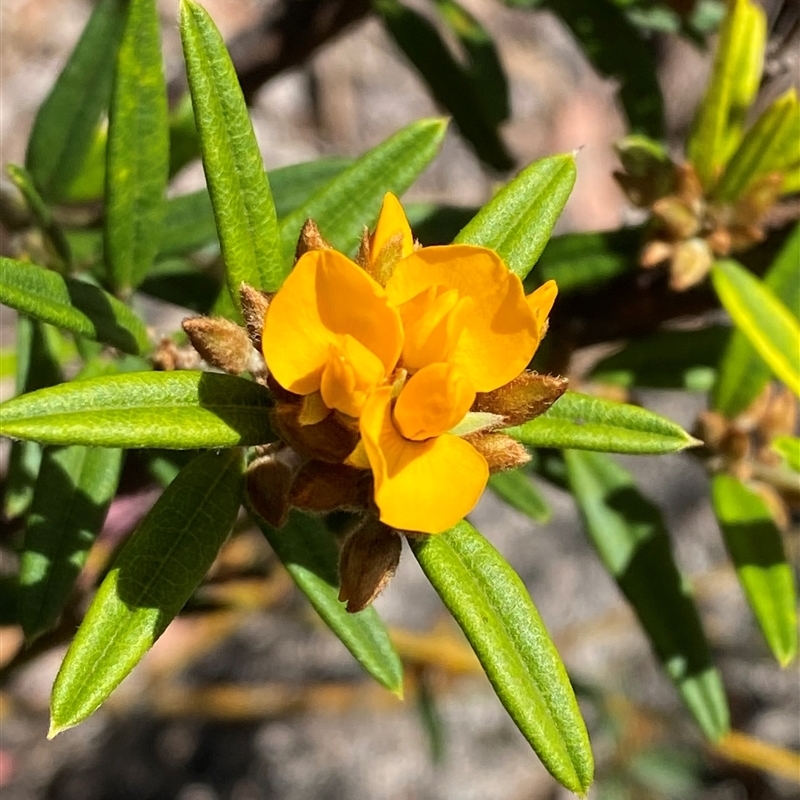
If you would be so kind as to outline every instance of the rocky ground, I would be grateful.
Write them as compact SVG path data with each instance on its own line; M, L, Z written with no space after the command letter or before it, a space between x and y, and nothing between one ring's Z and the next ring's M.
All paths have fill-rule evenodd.
M318 622L277 573L275 593L252 610L212 619L190 617L175 624L110 703L85 725L47 742L47 697L63 651L52 651L31 662L0 695L0 793L4 800L555 800L568 796L553 783L507 717L484 678L472 674L469 665L413 669L404 705L368 682L342 646ZM569 496L547 487L553 521L538 526L486 496L472 519L518 569L553 634L584 701L607 797L647 797L640 788L625 796L611 779L649 747L667 747L664 774L674 783L671 797L716 800L799 797L796 785L734 765L705 749L615 587L588 545ZM609 173L616 166L610 144L623 130L612 85L593 74L568 36L550 15L511 11L490 0L474 0L468 4L497 37L511 81L513 116L503 135L521 164L546 154L581 147L578 184L559 225L561 231L617 227L629 215ZM358 24L314 56L307 66L272 79L259 93L253 115L266 166L275 167L330 154L358 155L413 119L438 113L422 86L374 20ZM708 506L706 476L691 456L623 459L666 515L680 564L693 578L707 631L730 696L735 727L786 748L800 748L800 689L796 670L781 671L769 657L742 599ZM88 16L85 0L4 0L0 12L0 161L21 161L32 116ZM431 637L461 653L462 642L408 551L395 579L376 605L390 626ZM497 178L483 169L453 131L441 155L407 196L458 204L479 204L489 198ZM697 52L683 44L664 53L664 80L674 129L686 124L705 61ZM227 36L252 23L267 2L205 3ZM703 398L661 392L647 396L648 405L690 427ZM173 74L181 67L174 1L161 2L168 69ZM432 696L438 725L426 725L417 700L421 677ZM181 190L196 186L202 173L192 168L180 179ZM267 544L244 537L259 559L269 559ZM229 687L228 702L204 691L207 686ZM0 648L15 648L15 632L3 629Z

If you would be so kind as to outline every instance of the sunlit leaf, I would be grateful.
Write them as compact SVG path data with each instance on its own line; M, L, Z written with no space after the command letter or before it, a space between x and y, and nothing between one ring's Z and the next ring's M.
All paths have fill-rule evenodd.
M441 119L422 119L404 128L356 160L351 166L312 195L306 202L283 219L280 226L284 259L287 267L292 264L298 237L305 220L311 218L317 222L324 237L338 250L345 253L353 252L359 241L364 227L376 220L385 192L401 195L428 165L438 152L446 132L447 122Z
M239 287L243 281L266 291L277 291L287 273L282 259L275 207L255 136L236 73L221 36L207 12L190 0L181 0L180 26L189 83L203 158L203 163L224 259L228 289L234 304L239 307Z
M725 474L716 474L712 482L712 497L714 510L722 530L727 548L736 569L738 578L771 651L782 666L786 666L797 654L798 634L797 598L793 569L787 558L780 533L763 498L735 477Z
M269 421L270 396L266 389L247 380L227 375L190 371L128 373L66 383L17 397L0 405L0 421L3 435L13 438L31 439L48 444L87 445L128 448L157 447L171 449L217 448L268 443L273 438Z
M544 414L522 425L504 429L505 433L523 444L533 447L566 448L635 454L662 454L676 452L700 443L674 422L641 407L615 402L568 391Z
M228 535L237 515L241 498L243 460L241 451L235 449L201 455L185 467L164 493L120 552L100 587L65 657L53 687L50 737L83 721L98 708L153 644L184 605L207 572Z
M752 0L730 0L728 12L721 26L714 65L710 81L696 117L693 130L687 143L687 157L694 166L704 187L712 189L721 171L740 142L747 113L757 91L761 77L766 36L766 16L762 8Z
M51 201L60 199L79 172L94 140L96 127L101 115L108 107L114 71L113 64L123 31L128 4L127 0L99 0L90 19L49 95L37 112L26 154L25 165L45 199Z
M412 550L429 580L465 634L505 708L551 774L568 789L582 796L586 793L593 779L594 764L588 737L567 673L523 582L496 549L465 521L443 534L409 538Z
M758 396L770 380L772 372L764 360L756 351L745 334L738 329L733 331L729 344L719 365L718 376L711 398L713 407L731 419L746 409ZM764 285L785 303L787 308L796 315L800 315L800 270L796 267L800 262L800 225L796 225L786 241L781 251L763 278Z
M97 287L85 282L61 276L54 272L35 265L0 257L0 302L28 315L81 336L113 346L124 352L135 354L146 353L150 348L149 338L144 323L126 305Z
M141 282L151 265L158 248L158 233L163 219L164 195L168 178L169 142L166 86L161 54L161 30L156 0L130 0L126 25L118 56L110 110L107 147L105 225L105 255L108 278L117 293L127 294Z
M772 440L771 445L772 449L784 458L791 469L800 474L800 438L789 436L781 436Z
M53 627L104 521L108 507L115 494L122 465L123 451L113 448L91 448L76 446L45 448L28 518L20 564L18 609L19 619L26 636L30 640Z
M461 243L479 245L493 249L500 255L513 273L524 279L538 259L549 239L555 224L571 192L576 176L575 158L571 153L540 159L527 167L494 196L460 232L454 241Z
M796 395L800 396L800 322L764 283L734 261L722 260L715 263L712 268L712 281L720 300L739 330L743 333L776 376L785 383Z

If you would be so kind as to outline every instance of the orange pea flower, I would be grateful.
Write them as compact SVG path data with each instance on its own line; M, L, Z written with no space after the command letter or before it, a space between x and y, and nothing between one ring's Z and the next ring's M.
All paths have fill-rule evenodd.
M262 337L265 360L274 378L286 391L321 398L324 408L357 420L362 442L347 462L371 469L374 479L374 499L382 522L399 530L436 534L451 527L474 508L489 478L487 459L471 444L451 431L465 418L479 393L490 393L521 375L537 348L557 291L552 280L526 298L521 280L490 249L463 244L416 249L407 219L397 198L387 193L374 234L363 242L358 264L331 249L305 252L268 308Z

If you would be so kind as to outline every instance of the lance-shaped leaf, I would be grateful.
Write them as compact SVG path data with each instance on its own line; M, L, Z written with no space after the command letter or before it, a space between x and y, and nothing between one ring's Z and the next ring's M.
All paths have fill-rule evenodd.
M144 353L151 349L145 325L127 306L97 287L85 282L61 276L54 272L35 265L0 257L0 302L34 318L54 325L86 338L104 343L131 354Z
M218 241L217 232L212 203L207 190L203 189L198 191L168 199L159 250L161 256L186 253ZM352 164L351 159L332 157L285 167L269 171L269 183L278 217L285 216L306 201L310 196Z
M782 666L787 666L797 653L798 639L797 597L792 566L787 559L780 532L775 524L765 501L759 494L731 475L717 473L712 480L713 507L723 533L726 546L736 569L740 583L771 651Z
M71 265L71 255L69 245L63 232L56 222L52 211L38 192L32 176L24 169L14 164L10 164L5 167L9 177L21 192L28 208L37 225L49 241L61 263L56 265L49 265L62 269Z
M743 411L756 399L771 378L771 371L764 359L760 357L746 335L736 328L732 334L729 344L719 365L718 378L712 393L712 405L730 419ZM780 298L795 315L800 315L800 270L796 267L800 261L800 225L796 225L772 265L763 278L764 285Z
M283 219L280 226L282 247L287 268L293 263L296 244L303 224L309 218L316 221L324 237L338 250L345 253L351 253L359 242L364 226L376 218L386 192L392 192L399 196L408 188L437 154L445 135L447 124L443 119L423 119L411 124L362 156L351 166L312 195L306 202Z
M497 473L491 476L488 483L488 488L510 506L536 522L544 523L550 519L552 512L544 498L529 475L518 469Z
M732 333L727 326L718 325L695 330L674 330L662 331L647 337L632 340L619 352L600 360L592 369L590 377L595 381L629 387L645 387L686 389L694 391L708 391L716 378L716 368Z
M736 262L728 260L716 261L712 268L712 282L721 302L732 318L738 329L744 334L764 361L769 365L776 377L783 381L796 395L800 396L800 322L765 284Z
M287 273L282 258L275 208L253 129L235 71L221 36L207 12L190 0L181 0L180 27L189 84L206 175L224 259L229 292L235 305L239 308L239 287L243 281L265 291L277 291Z
M19 618L27 639L32 639L48 630L55 624L76 579L86 560L89 550L104 522L109 505L115 494L122 464L123 451L113 448L92 448L75 446L45 448L28 519L20 562L18 610Z
M581 796L585 795L593 779L593 759L586 729L565 669L540 616L520 578L497 550L468 523L463 522L441 535L409 538L412 550L429 580L465 634L503 705L549 771L564 786Z
M270 396L266 389L250 381L227 375L190 371L144 372L108 376L66 383L11 399L0 406L0 420L3 435L13 438L31 439L48 444L73 444L128 448L203 449L268 443L273 438L269 422Z
M576 291L594 289L616 277L636 269L638 251L641 247L642 233L640 228L631 227L614 231L566 234L554 237L548 241L533 270L525 281L526 291L530 292L546 281L552 279L556 281L560 295Z
M728 12L721 26L714 65L709 85L696 117L693 130L687 143L688 159L694 166L703 185L707 190L713 188L721 171L740 142L746 115L756 93L761 78L766 34L766 15L759 5L751 0L732 0L728 8Z
M504 429L505 433L523 444L533 447L566 448L635 454L662 454L675 452L701 443L672 421L641 407L614 402L568 391L544 414L522 425Z
M481 160L495 169L506 170L513 166L513 161L499 135L496 108L487 108L486 102L481 99L481 91L488 91L501 97L507 92L505 84L483 87L476 81L470 64L465 68L451 52L438 30L426 17L396 0L376 0L374 7L381 16L389 34L424 80L434 97L453 117L455 124ZM458 30L464 27L464 11L453 2L439 4L446 22L451 21L454 14L461 12L462 20ZM471 53L466 47L467 58L471 60Z
M109 278L116 292L127 294L139 284L149 269L158 248L159 232L163 217L164 194L168 179L169 149L168 115L166 89L161 53L161 33L156 0L130 0L124 34L118 55L110 110L107 149L105 227L105 255Z
M800 160L800 103L795 89L790 89L770 106L747 132L731 159L715 192L715 196L724 201L736 201L758 180L774 172L782 172Z
M571 192L576 176L575 158L571 153L540 159L526 168L494 196L454 239L458 243L478 245L493 249L500 255L513 273L524 279L535 263L547 244L554 226Z
M339 598L338 566L339 551L332 535L321 519L294 511L282 529L276 529L256 518L265 537L292 578L320 616L365 670L383 686L398 695L402 695L402 664L389 638L387 630L372 606L356 613L348 613Z
M664 118L663 101L657 77L655 54L651 45L645 41L617 3L610 0L550 0L546 3L563 20L580 43L582 50L600 73L618 81L620 99L633 133L643 133L657 139L664 137ZM513 0L505 0L512 6L518 3Z
M698 613L686 581L680 574L674 560L668 536L658 509L640 494L631 475L605 454L567 451L565 455L569 485L575 497L589 536L604 564L633 608L666 672L676 685L683 699L705 735L716 741L729 729L729 713L720 675L713 665Z
M241 500L243 460L241 451L235 450L202 454L187 465L165 491L120 552L100 587L63 661L52 691L50 737L83 721L95 711L134 667L182 608L208 571L235 522Z
M61 380L61 372L58 362L54 337L50 336L52 329L24 315L18 315L16 329L16 346L17 360L15 376L15 391L17 395L55 384ZM3 514L8 519L13 519L25 513L30 505L41 461L42 448L37 442L13 442L10 451L3 497Z
M96 6L88 23L49 95L38 111L27 148L25 164L45 199L52 202L60 199L79 172L93 141L98 120L108 106L114 72L113 65L126 19L127 0L101 0Z

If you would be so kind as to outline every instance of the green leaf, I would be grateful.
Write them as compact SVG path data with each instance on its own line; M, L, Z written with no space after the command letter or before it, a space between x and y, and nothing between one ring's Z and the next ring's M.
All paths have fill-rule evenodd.
M15 391L17 395L55 384L61 380L61 372L58 362L54 337L48 335L52 329L24 315L18 315L16 333L17 368L15 375ZM10 450L3 501L3 514L5 518L12 519L21 516L27 511L32 499L35 485L40 466L42 451L37 442L13 442Z
M547 280L556 280L560 295L578 291L593 290L612 279L635 270L637 255L641 245L642 233L640 228L632 227L615 231L567 234L551 238L547 243L534 269L525 281L526 291L532 291Z
M435 536L409 537L411 548L429 580L467 637L501 702L551 774L568 789L583 797L592 782L594 765L588 737L567 673L524 584L498 551L465 521L448 531Z
M576 176L575 157L571 153L540 159L524 169L486 204L457 236L454 242L484 246L496 250L513 273L524 279L535 263L547 244L554 226L571 192Z
M304 221L310 218L316 221L326 239L340 252L351 253L359 242L364 226L376 220L385 193L392 192L399 196L408 188L436 155L445 135L447 123L441 119L422 119L404 128L356 160L354 164L313 194L306 202L283 219L280 226L284 262L288 270L293 263L296 244Z
M45 448L28 519L20 565L18 610L19 618L27 639L31 640L54 626L94 541L104 522L108 508L115 494L122 465L123 451L112 448L90 448L77 446Z
M800 103L795 89L790 89L770 106L747 132L728 164L714 195L722 201L734 202L740 198L760 179L774 172L782 172L800 160Z
M736 478L726 474L716 474L712 481L712 497L714 510L722 530L727 548L736 569L738 578L770 649L782 666L787 666L798 652L798 633L797 597L792 566L787 560L780 532L775 524L764 499Z
M96 125L101 115L108 107L113 77L113 63L123 31L128 0L99 0L87 25L49 95L39 109L33 127L26 154L25 164L44 198L49 201L59 200L79 172L94 139Z
M468 63L465 68L455 57L434 25L423 15L395 0L374 0L373 6L381 17L390 36L420 74L436 101L450 113L460 132L473 148L480 159L493 168L504 171L510 169L514 162L498 133L497 108L486 104L480 92L489 90L501 98L508 94L503 73L502 83L498 86L496 72L489 88L475 79L471 48L463 47ZM451 0L439 0L437 5L445 22L459 32L469 20L464 11ZM457 13L460 19L453 25ZM473 19L473 31L477 25ZM485 40L491 46L487 36Z
M14 398L0 405L0 418L3 435L13 438L32 439L48 444L79 445L131 448L203 449L269 443L273 438L269 422L270 396L266 389L247 380L227 375L189 371L131 373L70 382Z
M755 349L743 332L737 329L733 331L729 344L719 365L717 381L712 392L712 407L732 419L746 409L759 395L771 378L771 370ZM800 225L795 225L779 254L764 277L764 285L785 302L786 306L796 314L800 316L800 271L796 268L800 260Z
M241 500L243 460L241 450L205 453L192 461L169 486L120 552L100 587L65 657L56 679L52 692L50 738L86 719L99 707L159 637L188 600L211 566L235 521Z
M488 488L509 505L535 522L545 523L551 518L552 512L538 488L530 477L520 470L512 470L498 473L491 476L488 483Z
M242 281L267 291L277 291L287 273L282 259L275 207L253 129L234 68L221 36L207 12L190 0L181 0L180 27L188 78L203 157L203 163L213 207L225 265L228 289L236 308L240 307L239 288Z
M38 266L0 257L0 302L37 319L67 330L83 337L110 345L128 353L143 354L150 350L150 343L145 325L126 305L97 287L82 281L64 277Z
M62 230L55 221L53 214L37 190L32 177L25 169L13 164L7 164L6 169L7 174L23 195L27 206L40 230L45 234L61 263L53 266L60 268L69 267L72 261L69 245Z
M714 65L709 85L694 122L694 127L687 143L687 157L695 168L706 191L712 189L717 182L718 176L741 141L744 122L761 80L766 33L766 15L759 5L751 0L731 0L727 14L721 26Z
M387 630L372 606L356 613L347 613L345 604L339 601L338 561L339 553L334 538L321 519L293 511L288 521L280 530L273 528L254 516L267 540L294 581L323 620L368 673L382 685L402 697L402 664L389 638Z
M796 472L800 473L800 438L789 436L781 436L773 439L771 443L771 449L785 459L789 467Z
M608 0L550 0L546 5L564 21L580 44L584 53L600 73L619 82L620 99L633 132L645 134L657 139L663 138L665 133L663 101L656 71L655 49L645 40L617 6ZM511 5L515 0L505 0Z
M160 256L166 256L186 253L218 242L217 233L212 204L207 190L202 190L168 199L159 252ZM351 159L332 157L271 170L268 175L277 214L279 218L285 216L303 203L316 191L343 172L352 163Z
M606 455L568 450L564 454L570 488L575 497L589 536L603 562L632 606L660 661L705 735L716 741L728 731L729 713L720 675L713 665L698 613L687 582L678 571L660 512L638 492L632 476Z
M131 0L124 34L118 56L110 110L107 149L105 227L105 255L109 278L115 291L126 295L138 285L147 273L157 252L164 207L164 194L168 180L169 142L167 96L161 53L161 32L156 0Z
M765 284L736 262L728 260L719 260L712 267L712 282L721 302L732 318L737 328L743 332L757 352L770 367L778 379L782 380L796 395L800 396L800 326L799 321Z
M591 370L590 376L593 381L631 387L644 387L685 389L696 391L708 391L712 386L716 377L716 367L729 340L731 333L729 327L718 325L694 330L673 330L661 331L650 336L631 340L621 351L601 359Z
M530 447L565 448L634 454L662 454L676 452L700 443L672 421L641 407L614 402L568 391L544 414L522 425L504 429L504 433Z

